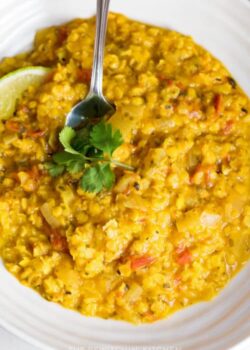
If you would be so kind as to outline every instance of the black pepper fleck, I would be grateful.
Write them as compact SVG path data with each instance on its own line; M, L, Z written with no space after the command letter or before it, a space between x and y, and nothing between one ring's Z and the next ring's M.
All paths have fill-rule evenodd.
M138 182L136 182L134 183L134 187L138 192L140 190L140 186Z
M232 77L229 77L227 78L229 83L232 87L234 90L237 86L237 83L236 82Z

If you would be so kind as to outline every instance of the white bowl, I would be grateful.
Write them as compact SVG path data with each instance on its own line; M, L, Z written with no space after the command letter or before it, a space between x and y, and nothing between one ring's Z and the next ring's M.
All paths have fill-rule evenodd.
M126 349L185 350L226 350L237 344L237 350L250 349L250 323L249 316L250 312L249 295L250 265L246 266L236 278L211 302L201 303L179 312L168 319L149 325L134 326L123 322L109 321L96 318L87 318L77 313L65 309L55 304L47 302L33 291L24 287L9 274L0 263L0 324L16 334L43 349L78 350L105 348L109 350L116 348ZM250 94L250 35L250 3L246 0L134 0L113 0L111 6L112 11L120 12L139 20L166 27L170 27L187 34L191 34L197 42L201 44L223 61L248 94ZM35 33L38 28L63 22L76 17L87 17L95 13L95 0L9 0L0 2L0 57L14 54L27 48L31 43Z

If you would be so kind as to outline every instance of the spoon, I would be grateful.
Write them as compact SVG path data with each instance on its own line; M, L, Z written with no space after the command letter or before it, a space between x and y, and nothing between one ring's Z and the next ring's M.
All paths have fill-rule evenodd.
M65 125L74 128L81 126L83 127L90 123L92 119L101 118L106 115L110 116L115 113L115 106L108 102L104 96L102 91L103 71L103 67L104 49L107 25L107 20L110 0L97 0L96 30L94 53L93 66L89 93L86 98L73 107L67 116Z

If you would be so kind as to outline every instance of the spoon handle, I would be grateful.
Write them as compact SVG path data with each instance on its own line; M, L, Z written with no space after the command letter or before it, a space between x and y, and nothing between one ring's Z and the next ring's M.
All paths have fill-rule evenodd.
M97 0L96 30L95 43L94 51L93 66L91 79L90 90L89 95L94 96L92 95L97 95L102 96L102 92L103 70L103 64L104 52L105 40L106 36L107 22L109 7L110 0Z

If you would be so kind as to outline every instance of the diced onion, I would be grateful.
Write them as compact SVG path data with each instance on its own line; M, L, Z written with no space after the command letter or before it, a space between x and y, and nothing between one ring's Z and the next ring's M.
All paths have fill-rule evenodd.
M44 218L47 222L52 228L56 228L60 226L60 223L58 219L52 215L52 210L49 204L48 203L44 203L41 207L40 210Z
M205 211L201 214L200 221L202 225L203 226L208 227L212 227L216 225L219 221L221 217L221 216L217 214L211 213Z

